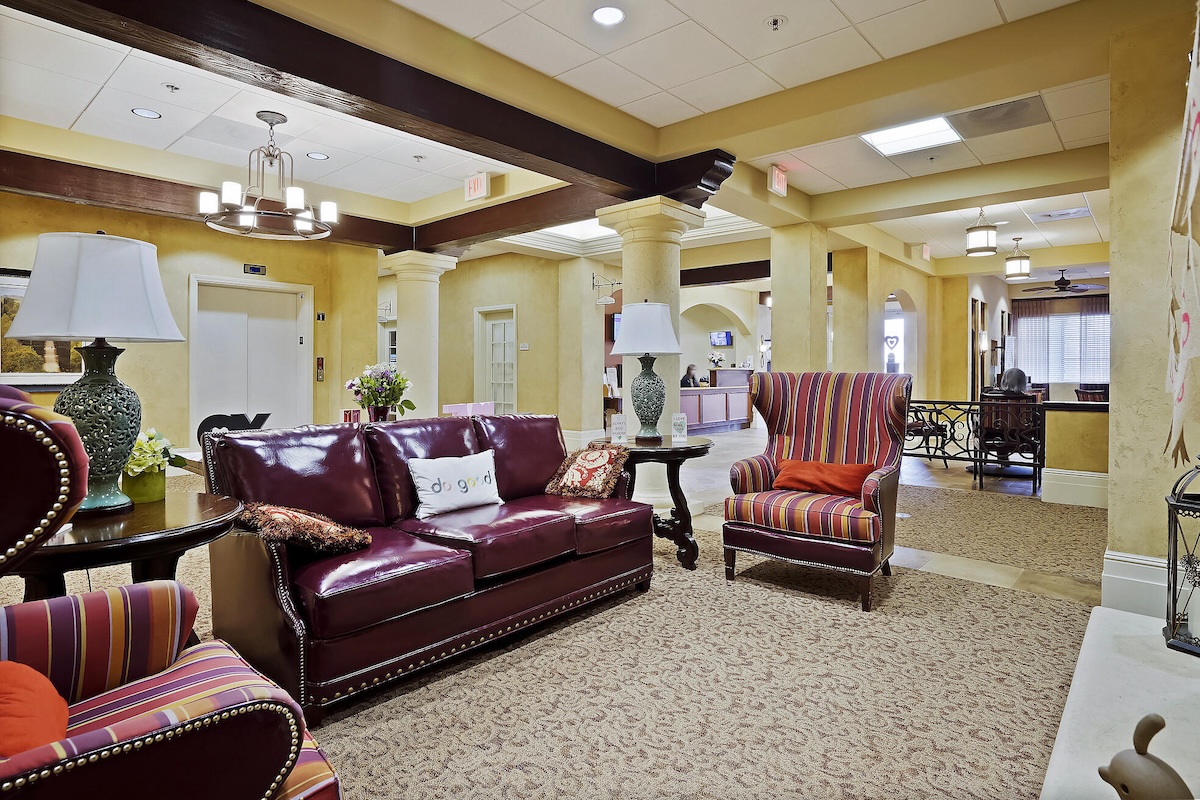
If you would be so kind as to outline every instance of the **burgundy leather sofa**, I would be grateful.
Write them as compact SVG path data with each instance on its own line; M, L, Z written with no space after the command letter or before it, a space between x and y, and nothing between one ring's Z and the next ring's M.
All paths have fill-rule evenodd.
M373 540L366 549L331 556L264 541L255 534L237 530L210 545L214 632L299 700L312 725L332 705L627 588L649 589L652 570L652 507L625 499L622 481L614 498L595 500L545 495L544 489L567 453L556 416L513 415L406 420L394 423L318 425L286 429L209 434L204 441L206 476L211 492L319 512L339 522L369 530ZM421 521L414 516L417 498L406 460L466 455L493 448L501 504L453 511Z

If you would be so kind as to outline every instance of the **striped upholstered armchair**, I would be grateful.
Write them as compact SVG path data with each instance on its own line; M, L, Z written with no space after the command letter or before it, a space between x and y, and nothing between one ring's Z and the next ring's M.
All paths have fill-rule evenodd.
M751 378L751 398L767 424L768 440L765 453L733 463L730 474L734 495L726 499L723 539L727 580L734 580L736 552L743 551L804 565L825 568L857 576L863 610L871 609L871 579L876 572L891 575L889 560L893 553L896 503L911 379L909 375L876 373L803 373L757 372ZM773 488L784 459L831 464L873 465L858 495L852 496Z
M157 581L0 608L0 661L20 662L45 676L68 704L66 737L0 758L0 796L6 798L288 798L339 798L337 778L305 728L301 710L289 695L257 672L223 642L208 642L185 648L198 608L191 590L174 581ZM71 420L35 405L20 391L0 385L0 576L8 573L71 519L87 491L88 458Z

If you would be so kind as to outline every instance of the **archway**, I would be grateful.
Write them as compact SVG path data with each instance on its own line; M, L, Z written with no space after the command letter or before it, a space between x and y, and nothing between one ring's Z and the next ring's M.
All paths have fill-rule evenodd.
M702 374L713 364L709 359L710 354L719 354L725 358L720 365L726 367L737 366L749 360L750 366L756 366L758 358L758 344L755 334L740 316L727 306L717 302L695 302L681 309L679 328L680 347L683 352L680 360L681 366L694 363Z
M902 289L894 289L884 300L883 341L879 352L883 371L891 373L906 373L917 376L919 367L919 338L920 334L916 304L910 294Z

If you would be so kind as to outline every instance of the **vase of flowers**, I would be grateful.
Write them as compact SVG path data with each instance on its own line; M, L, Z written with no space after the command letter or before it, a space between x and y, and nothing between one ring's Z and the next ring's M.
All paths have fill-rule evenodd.
M711 352L708 357L708 359L714 368L720 368L727 358L723 353L717 352Z
M368 419L373 422L386 421L389 410L394 406L399 416L404 416L405 412L417 409L411 400L403 399L403 394L411 385L404 372L397 370L394 365L382 363L367 366L361 375L346 382L346 389L353 392L356 403L367 411Z
M166 466L184 466L187 462L181 457L170 454L171 442L152 428L137 435L130 457L124 467L121 478L121 491L135 503L162 501L165 497Z

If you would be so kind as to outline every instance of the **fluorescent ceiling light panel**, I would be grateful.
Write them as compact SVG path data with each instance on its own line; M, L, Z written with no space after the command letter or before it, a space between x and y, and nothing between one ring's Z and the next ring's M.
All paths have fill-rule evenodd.
M948 123L944 117L936 118L908 124L861 135L860 137L885 157L961 141L961 137Z
M616 234L612 229L601 226L597 219L587 219L579 222L550 227L542 229L546 232L556 233L580 241L586 241Z

